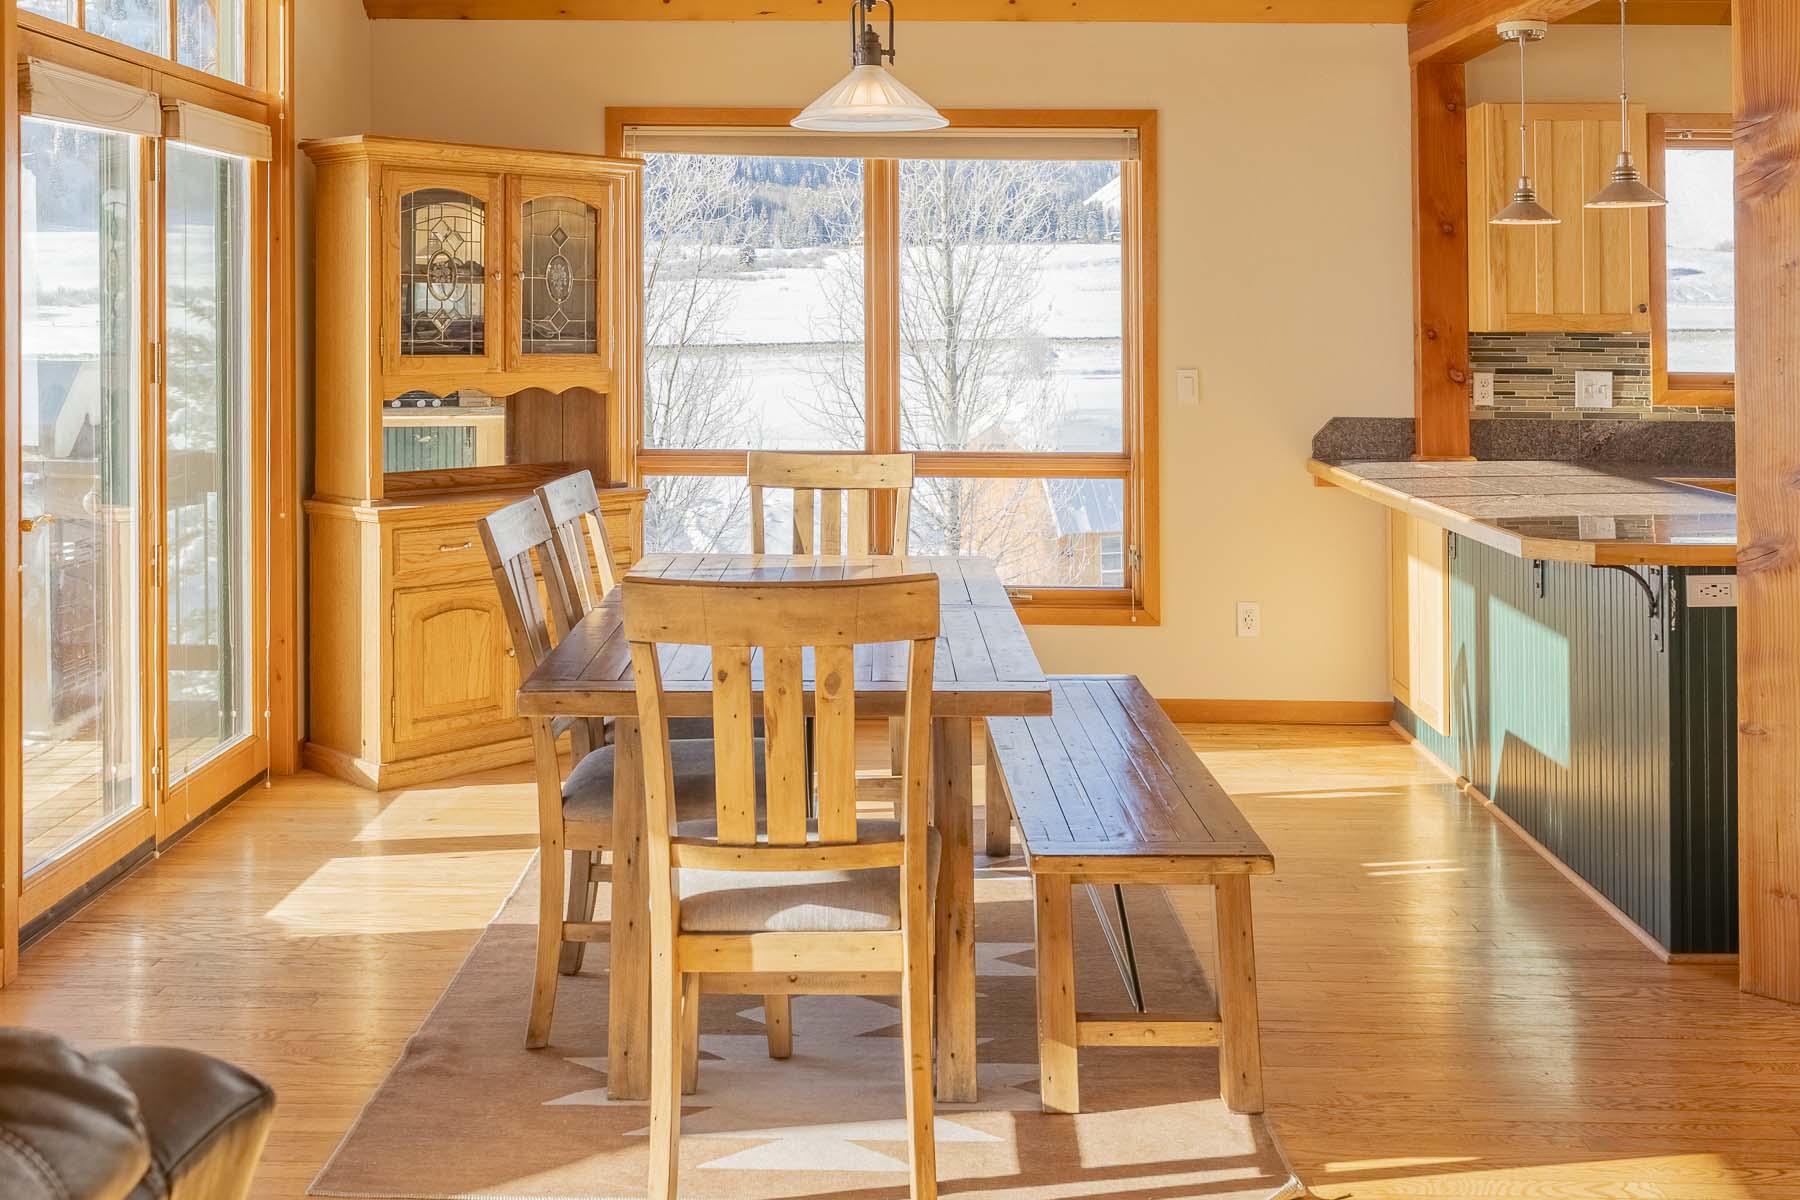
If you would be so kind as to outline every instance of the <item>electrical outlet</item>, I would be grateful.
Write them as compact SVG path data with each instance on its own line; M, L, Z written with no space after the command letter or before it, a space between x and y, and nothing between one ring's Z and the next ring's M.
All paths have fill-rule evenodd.
M1579 371L1575 371L1576 407L1587 409L1609 408L1613 406L1613 374L1607 371Z
M1686 597L1689 607L1737 607L1737 577L1733 574L1722 575L1691 575L1687 577Z
M1200 404L1200 386L1199 371L1195 368L1179 368L1176 373L1177 385L1177 403L1183 406L1196 407Z
M1236 607L1236 635L1241 638L1254 638L1261 636L1260 604L1256 602L1239 602Z
M1489 371L1477 371L1474 376L1474 405L1481 407L1493 407L1495 403L1495 372Z

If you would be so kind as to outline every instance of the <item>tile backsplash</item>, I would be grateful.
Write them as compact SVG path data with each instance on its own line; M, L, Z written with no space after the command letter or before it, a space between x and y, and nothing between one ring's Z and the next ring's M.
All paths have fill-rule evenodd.
M1470 334L1471 371L1494 371L1494 407L1477 406L1470 409L1473 419L1542 418L1593 420L1733 420L1733 410L1653 405L1649 337L1639 334L1536 333L1479 333ZM1613 373L1613 408L1580 410L1575 403L1575 373L1579 370L1601 370Z

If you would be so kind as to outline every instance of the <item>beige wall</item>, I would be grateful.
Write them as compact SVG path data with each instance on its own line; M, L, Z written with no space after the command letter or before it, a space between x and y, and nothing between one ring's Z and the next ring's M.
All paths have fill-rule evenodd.
M1312 486L1302 467L1314 429L1335 413L1407 414L1411 406L1408 94L1399 27L903 24L898 73L933 101L946 106L1147 107L1162 111L1163 626L1157 629L1040 629L1033 635L1050 670L1135 672L1164 697L1376 698L1385 695L1381 520L1373 506ZM380 132L583 150L602 147L601 109L610 104L804 104L844 71L843 31L833 24L375 22L373 111ZM1200 408L1173 408L1173 368L1192 365L1203 372ZM1262 602L1265 636L1249 641L1232 636L1235 601Z
M1033 635L1049 670L1135 672L1162 697L1385 699L1383 521L1374 506L1311 484L1301 469L1313 431L1329 416L1411 414L1409 120L1403 31L1397 26L914 24L901 26L899 74L942 106L1155 107L1162 119L1161 255L1163 622L1160 628L1038 629ZM802 104L843 72L843 32L833 24L374 22L360 49L356 0L335 0L302 13L302 89L343 86L331 105L301 116L303 137L361 131L589 151L602 147L601 111L609 105ZM1662 108L1720 105L1722 30L1635 30L1641 97ZM1558 30L1533 65L1549 99L1605 99L1612 91L1605 30ZM1471 98L1504 98L1509 69L1497 56L1471 66ZM1173 406L1173 371L1183 365L1201 369L1203 399L1198 409ZM1252 641L1232 635L1236 601L1261 601L1265 635Z
M297 14L295 36L295 131L296 141L363 130L370 122L370 25L360 0L310 0ZM306 155L296 150L296 360L296 395L300 493L304 498L312 493L314 253L313 249L315 170ZM305 729L307 674L301 673L299 702ZM303 605L299 651L305 663L305 611ZM299 567L302 588L306 578L305 554Z
M1631 99L1658 112L1731 112L1731 56L1729 27L1634 27L1628 32ZM1618 93L1618 32L1616 26L1554 26L1546 40L1529 48L1530 100L1548 102L1616 100ZM1516 101L1519 95L1517 49L1504 47L1472 62L1467 69L1468 102Z

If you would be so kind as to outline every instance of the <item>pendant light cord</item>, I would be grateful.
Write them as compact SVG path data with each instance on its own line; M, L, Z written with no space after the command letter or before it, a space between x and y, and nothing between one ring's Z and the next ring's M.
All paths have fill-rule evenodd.
M1627 23L1626 10L1627 0L1620 0L1620 94L1621 116L1621 154L1629 151L1628 90L1627 77Z
M1526 60L1526 37L1520 35L1518 39L1520 63L1520 153L1521 175L1528 176L1532 175L1531 164L1527 157L1527 118L1526 107L1527 97Z

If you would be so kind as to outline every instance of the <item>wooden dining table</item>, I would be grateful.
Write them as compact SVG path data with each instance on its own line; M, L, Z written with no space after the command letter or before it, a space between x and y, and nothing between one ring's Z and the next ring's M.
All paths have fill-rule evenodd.
M652 554L639 561L630 574L689 580L802 581L934 573L940 578L941 631L938 639L932 701L932 819L942 842L936 911L936 1093L948 1102L976 1100L973 723L989 717L1046 715L1052 712L1052 691L992 560L959 556L884 556L852 557L722 554ZM611 1100L639 1100L649 1094L649 929L643 844L646 816L635 689L616 588L567 635L520 685L517 708L525 717L614 717L615 754L608 1023L608 1090ZM905 655L901 647L858 647L854 701L859 717L899 717L904 700ZM667 710L674 716L711 716L711 662L707 647L661 647ZM760 672L753 667L753 686L760 698Z

